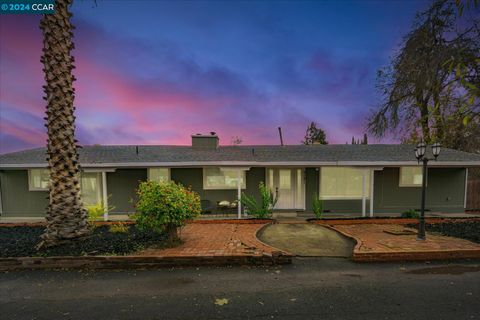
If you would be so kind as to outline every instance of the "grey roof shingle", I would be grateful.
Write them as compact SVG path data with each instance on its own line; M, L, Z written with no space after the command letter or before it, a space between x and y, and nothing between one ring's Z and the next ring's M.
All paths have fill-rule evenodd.
M304 162L308 163L323 162L368 162L374 163L415 162L414 151L414 145L388 145L384 144L360 145L344 145L298 145L276 146L271 145L241 146L221 146L217 149L201 149L188 146L176 146L152 145L138 146L138 156L136 152L137 146L129 145L87 146L79 149L80 163L84 166L93 167L97 165L118 164L135 166L147 163L170 163L178 166L184 163L200 162L204 164L210 162L243 162L252 165L268 162ZM25 166L37 166L46 164L45 148L32 149L0 155L0 167ZM471 165L480 166L480 155L443 148L437 164L445 163L449 165Z

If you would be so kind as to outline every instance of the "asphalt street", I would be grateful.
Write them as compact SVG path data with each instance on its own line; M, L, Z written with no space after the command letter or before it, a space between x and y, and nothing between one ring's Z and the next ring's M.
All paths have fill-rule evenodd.
M339 258L296 258L293 265L274 267L213 267L118 271L27 271L0 273L0 319L217 319L450 319L480 319L480 262L358 264Z

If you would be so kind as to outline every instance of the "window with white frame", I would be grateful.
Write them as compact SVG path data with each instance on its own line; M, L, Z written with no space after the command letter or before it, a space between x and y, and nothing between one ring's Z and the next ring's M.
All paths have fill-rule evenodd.
M228 170L217 168L203 168L203 189L237 189L237 184L238 170ZM241 184L241 188L244 189L246 188L246 172L242 170L240 173Z
M152 181L161 182L166 182L170 181L170 172L169 168L149 168L148 171L148 180Z
M363 178L365 175L365 197L369 199L370 181L370 172L366 169L347 167L322 167L320 173L320 199L330 200L339 199L361 199L363 196Z
M49 170L47 169L31 169L28 171L29 185L29 190L32 191L44 191L48 190L48 187L50 179Z
M102 181L102 172L81 172L81 195L83 203L88 206L91 205L103 204Z
M416 167L401 167L400 169L399 180L399 186L402 187L421 187L422 185L423 174L422 171L422 167L418 166L414 166Z

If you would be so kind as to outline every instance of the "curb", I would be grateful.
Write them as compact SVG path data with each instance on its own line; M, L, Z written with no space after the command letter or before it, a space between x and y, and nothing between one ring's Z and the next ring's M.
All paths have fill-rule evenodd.
M78 257L74 256L40 257L22 257L0 258L0 271L29 270L62 269L140 269L153 268L172 267L219 266L244 265L267 266L289 264L292 262L292 257L276 250L271 255L266 254L255 256L186 256L170 257L148 256L82 256Z

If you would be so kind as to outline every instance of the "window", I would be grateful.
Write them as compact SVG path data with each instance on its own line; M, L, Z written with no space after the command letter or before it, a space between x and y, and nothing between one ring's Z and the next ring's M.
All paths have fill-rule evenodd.
M402 187L421 187L422 185L423 174L422 173L422 167L418 166L414 167L401 167L400 170L399 186Z
M44 191L48 190L48 186L50 178L48 169L32 169L28 171L29 179L29 190L32 191Z
M166 182L170 181L170 170L167 168L149 168L148 171L148 180L152 181L161 182Z
M100 172L81 172L81 192L82 200L85 205L95 205L103 202L102 191L102 181Z
M361 199L363 195L363 175L365 171L366 186L365 197L369 199L370 179L370 172L365 169L361 169L348 167L322 167L320 177L320 199Z
M203 168L203 189L237 189L237 182L238 170L220 170L220 168ZM246 173L242 169L241 174L241 188L245 190Z

